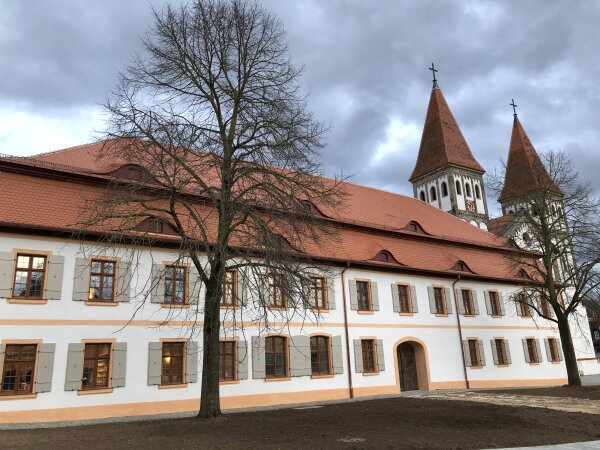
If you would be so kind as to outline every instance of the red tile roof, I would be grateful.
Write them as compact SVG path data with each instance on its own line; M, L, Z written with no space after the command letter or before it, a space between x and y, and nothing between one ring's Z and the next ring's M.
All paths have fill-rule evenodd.
M486 172L475 159L469 148L455 119L440 89L436 87L432 91L426 117L416 165L409 180L411 181L449 164L471 169L482 173Z
M348 194L345 207L335 211L319 207L325 216L347 225L342 227L337 240L318 247L307 241L302 250L315 257L332 260L361 262L366 264L387 265L370 260L380 251L386 250L402 265L409 269L453 273L456 262L462 259L476 275L492 278L513 279L514 272L504 255L509 245L507 240L477 228L445 212L412 198L350 183L344 183L343 188ZM96 199L106 192L104 185L87 183L84 176L79 181L66 179L45 177L37 172L43 164L62 172L100 177L117 169L127 162L98 157L101 142L43 154L30 158L0 159L0 163L27 165L32 169L27 175L7 170L0 173L0 190L6 200L0 203L0 225L24 228L77 231L88 201ZM411 221L417 222L428 235L402 230Z
M502 203L513 198L517 198L534 190L540 188L547 189L560 194L562 192L551 179L519 120L516 117L513 125L504 185L498 200Z

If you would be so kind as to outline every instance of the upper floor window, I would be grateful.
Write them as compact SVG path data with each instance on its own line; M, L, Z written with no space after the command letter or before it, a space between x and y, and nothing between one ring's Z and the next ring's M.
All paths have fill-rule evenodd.
M174 265L165 267L165 303L178 304L184 304L187 302L186 293L186 276L187 268L184 266L179 266Z
M13 289L13 297L37 299L41 299L46 269L46 256L18 254Z
M184 383L184 366L185 342L163 342L162 347L162 360L161 381L161 385L175 385Z
M400 309L400 313L411 313L412 309L411 300L409 292L409 287L406 285L401 285L397 285L399 302Z
M490 304L490 311L492 316L501 316L502 314L502 310L501 308L499 295L497 291L490 291L488 292Z
M481 199L481 191L479 185L476 184L475 187L475 194L477 199Z
M531 310L529 305L527 302L527 297L525 293L519 293L518 296L518 311L520 316L525 317L531 317Z
M461 289L461 294L464 311L464 315L468 316L473 315L475 315L472 292L470 289Z
M311 304L313 308L326 310L328 307L327 303L326 288L326 279L323 277L318 277L316 276L311 278L312 283L311 288Z
M311 371L312 375L326 375L331 373L330 354L330 346L329 337L325 336L314 336L310 338L311 356Z
M462 191L461 184L459 180L457 180L455 184L456 186L456 191L457 195L462 195Z
M431 201L436 201L437 199L437 195L436 188L432 186L430 190L430 195Z
M433 287L434 298L435 302L436 314L447 314L446 301L445 296L444 289L440 287Z
M441 196L443 197L447 197L448 195L448 188L446 182L442 182L441 187Z
M109 388L109 374L111 351L111 343L85 343L82 383L82 389L86 390L93 389Z
M105 301L110 302L114 301L115 277L115 269L116 263L113 261L93 260L91 261L89 294L88 299L94 301Z
M552 314L552 309L550 304L548 300L544 298L542 298L541 301L541 306L542 314L547 317L550 317Z
M221 305L231 307L237 305L237 270L226 270L223 284Z
M371 311L371 302L370 283L367 281L356 281L357 296L358 308L359 311Z
M33 380L35 367L37 346L28 344L26 345L6 345L5 351L3 368L1 376L0 395L24 395L33 393Z
M287 377L288 371L287 339L285 337L275 336L265 338L265 374L267 378L282 378Z
M287 297L285 291L285 282L284 275L280 274L270 274L268 278L269 288L269 306L277 308L287 308Z

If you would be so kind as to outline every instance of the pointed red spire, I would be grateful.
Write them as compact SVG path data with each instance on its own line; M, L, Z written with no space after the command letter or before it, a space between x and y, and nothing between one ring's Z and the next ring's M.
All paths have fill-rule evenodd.
M560 190L552 180L526 133L523 127L515 114L510 145L504 185L498 201L502 203L512 198L521 196L538 188L548 189L557 193L562 194Z
M409 181L413 180L444 166L450 164L474 170L483 173L484 170L475 159L469 148L439 87L435 84L431 94L418 155L417 162Z

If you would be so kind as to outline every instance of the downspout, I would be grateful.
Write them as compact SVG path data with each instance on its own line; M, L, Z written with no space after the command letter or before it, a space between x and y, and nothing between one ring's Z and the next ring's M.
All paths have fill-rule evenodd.
M452 293L454 300L457 322L460 344L464 377L467 389L470 389L470 385L467 372L466 363L466 359L464 351L463 342L463 338L460 320L459 306L455 288L456 284L460 281L460 274L458 274L458 278L452 283Z
M349 398L354 398L353 384L352 379L352 374L350 356L349 334L348 325L347 304L345 286L345 279L344 274L346 270L350 267L350 261L347 261L347 266L343 269L341 273L342 291L343 302L344 320L345 338L346 346L346 352L348 371Z

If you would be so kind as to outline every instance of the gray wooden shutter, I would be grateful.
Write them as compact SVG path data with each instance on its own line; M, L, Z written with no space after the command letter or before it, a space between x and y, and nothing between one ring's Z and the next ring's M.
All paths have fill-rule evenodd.
M269 280L269 274L260 274L258 278L259 299L262 305L268 306L272 304L272 300L270 295Z
M5 355L6 344L0 344L0 378L3 373L3 367Z
M435 300L434 289L432 286L428 286L428 295L430 308L430 312L433 314L437 314L437 309Z
M116 388L125 386L126 376L127 342L115 342L112 347L112 355L113 359L112 366L112 387Z
M485 366L486 365L486 361L484 347L483 342L482 340L478 340L479 352L481 366Z
M522 305L519 301L515 301L516 312L517 316L522 316Z
M398 285L394 283L392 284L391 285L392 296L393 310L395 312L400 312L400 304L398 286Z
M189 297L188 299L188 303L193 304L198 304L199 300L202 283L198 271L194 265L191 265L188 269L188 293Z
M465 361L465 366L467 367L471 367L472 365L471 357L469 347L468 340L463 340L463 350Z
M378 371L381 372L385 371L385 366L384 351L383 340L379 339L375 339L377 354L377 361Z
M505 311L504 298L503 294L499 293L498 292L498 296L500 307L500 315L503 316L505 315Z
M378 292L378 287L377 282L370 282L370 289L372 306L372 310L375 311L379 311L380 309L379 305Z
M186 350L186 364L185 383L193 383L197 382L198 374L198 342L189 340L187 343Z
M63 278L64 260L64 256L56 255L51 255L48 259L47 278L45 292L45 297L49 300L61 300L61 295Z
M151 270L151 292L150 299L152 303L160 304L164 302L165 298L165 266L161 264L153 264ZM162 343L161 346L162 349Z
M452 314L453 310L452 308L452 304L451 289L449 288L445 288L445 299L447 311L447 314Z
M252 365L253 379L265 379L265 342L264 337L256 336L252 336Z
M509 343L507 339L504 339L505 351L506 353L507 363L509 366L512 362L510 351Z
M497 349L495 339L491 339L490 341L493 359L494 364L497 365L499 364L499 361Z
M552 361L552 357L550 347L549 338L544 338L544 342L547 358L548 361Z
M248 361L247 342L244 340L238 340L237 343L237 380L243 380L248 379Z
M65 391L81 390L82 385L83 365L85 344L81 343L70 343L68 347L67 366L65 382Z
M248 278L248 271L242 268L237 270L237 275L236 279L237 287L238 288L237 292L239 303L241 307L246 307L248 304L249 287Z
M362 347L361 341L360 339L356 339L354 341L353 339L354 354L355 366L355 370L358 374L363 372Z
M350 306L352 310L357 310L358 308L357 289L355 280L349 280L349 290L350 302Z
M541 347L539 341L539 339L534 339L535 345L536 345L537 353L539 360L539 362L543 362L543 359L541 351Z
M334 310L336 309L335 288L335 279L333 278L327 278L327 293L328 309L330 310Z
M560 361L563 361L563 357L562 344L560 340L558 339L556 339L556 342L559 358ZM0 369L0 373L2 373L1 370L1 366Z
M307 376L311 374L311 362L310 339L308 336L300 335L291 336L289 340L290 364L290 376Z
M474 313L475 315L479 315L478 296L476 291L474 290L471 291L472 295L472 300L474 309Z
M484 291L484 297L486 309L486 311L488 315L492 315L492 311L491 302L490 296L488 291Z
M154 385L161 385L162 365L162 342L149 342L148 365L148 377L147 382L149 386Z
M413 285L410 286L410 291L412 311L414 313L419 313L418 300L416 291L416 287Z
M0 252L0 298L9 298L14 278L15 254L11 252Z
M75 268L73 290L73 301L87 301L89 298L90 274L91 268L89 259L84 258L76 258L75 263Z
M464 300L462 296L462 291L456 288L455 293L455 294L458 300L458 306L459 314L464 316L465 312ZM446 301L449 302L449 299L447 295L446 297Z
M117 302L129 302L131 298L132 271L132 265L130 262L121 260L118 265L118 269L119 273L118 275L117 294Z
M332 368L334 374L343 374L343 356L342 341L342 337L338 335L332 337Z
M51 389L55 350L55 346L54 342L49 344L42 344L39 346L37 358L37 373L35 376L36 380L35 391L37 393L49 392Z
M529 352L528 353L527 339L522 339L522 343L525 359L526 363L530 363L531 362Z

